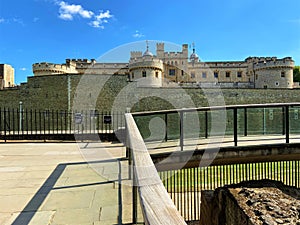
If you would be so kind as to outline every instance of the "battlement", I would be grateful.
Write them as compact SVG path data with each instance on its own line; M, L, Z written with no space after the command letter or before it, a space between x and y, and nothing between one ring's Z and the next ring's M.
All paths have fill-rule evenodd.
M90 59L92 60L86 59L66 59L66 63L74 62L77 63L84 63L87 64L94 63L97 61L94 59Z
M246 68L247 66L247 64L243 61L221 61L217 62L196 62L194 65L194 67L208 68L233 68L231 67L238 68ZM192 62L189 63L192 64Z
M142 51L132 51L130 52L131 56L129 57L134 58L138 58L142 57L142 53L143 55Z
M40 62L42 63L36 63L32 65L32 68L34 75L49 75L56 74L73 73L77 73L76 67L65 64L57 64L45 62Z
M181 52L165 52L164 55L165 58L172 58L177 59L185 57L183 56L185 55Z
M294 68L294 62L291 57L287 57L280 59L275 58L277 57L262 57L258 58L254 61L253 62L254 66L253 64L255 70L270 68L283 67Z
M129 65L129 69L142 68L156 68L162 70L163 70L163 63L160 59L152 58L149 60L143 58L139 58L141 59L134 60L133 59Z

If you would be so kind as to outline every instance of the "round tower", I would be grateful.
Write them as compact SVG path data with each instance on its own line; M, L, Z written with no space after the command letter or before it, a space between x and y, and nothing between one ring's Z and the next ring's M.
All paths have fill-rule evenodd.
M275 57L264 57L260 58L254 63L253 67L255 84L255 88L270 88L274 89L279 88L293 88L293 76L294 62L291 57L287 57L282 59L278 59Z
M139 57L135 57L130 59L129 66L129 72L130 80L132 81L136 81L139 88L140 87L161 87L162 85L163 73L163 61L157 58L151 53L149 49L148 42L147 43L147 48L143 55ZM137 54L134 55L137 56Z

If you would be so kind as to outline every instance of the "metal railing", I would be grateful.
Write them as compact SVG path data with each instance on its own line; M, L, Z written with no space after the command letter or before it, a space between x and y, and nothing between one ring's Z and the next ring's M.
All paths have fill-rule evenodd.
M300 143L300 116L299 118L300 103L285 103L281 104L264 104L244 105L213 107L208 107L193 109L183 109L133 113L134 118L146 144L150 150L152 143L159 143L154 154L160 151L165 152L165 148L169 146L175 147L175 151L181 151L188 152L185 150L197 151L199 146L206 144L208 139L212 137L219 137L223 135L224 139L220 138L220 143L225 145L224 140L228 141L233 148L240 146L251 145L268 145L272 143L276 143L280 140L279 144ZM273 161L264 155L261 162L258 156L253 160L249 159L248 162L239 162L224 164L212 164L208 166L192 166L188 168L160 171L159 174L162 181L178 210L186 221L195 221L200 220L201 191L206 190L213 190L216 188L245 181L266 179L280 181L284 184L300 188L300 154L296 155L293 159L287 160L282 157L279 150L277 159ZM219 118L215 114L219 114L220 122L223 120L225 126L224 133L213 130L213 119ZM187 129L192 123L186 118L193 113L199 121L199 130ZM149 125L156 118L160 118L155 125L161 128L165 128L165 131L156 136ZM198 139L191 145L191 139ZM189 131L196 132L192 136ZM164 122L164 126L159 125ZM169 144L174 142L174 146Z
M82 134L82 135L93 134L110 134L125 127L124 113L118 112L99 112L94 110L86 111L74 111L70 112L63 110L40 110L16 109L0 108L0 139L5 141L8 140L37 139L44 139L56 136L57 139L65 139L67 135Z
M300 134L300 103L274 103L270 104L260 104L240 105L220 106L208 107L185 109L167 110L148 112L144 112L132 113L145 142L157 141L157 140L166 142L172 140L179 140L179 148L183 151L188 144L187 140L196 139L200 141L204 139L221 136L227 138L235 146L244 141L244 137L255 136L259 137L272 136L281 136L285 143L290 143L291 135ZM164 122L165 131L163 135L155 136L149 128L149 123L153 118L158 118Z

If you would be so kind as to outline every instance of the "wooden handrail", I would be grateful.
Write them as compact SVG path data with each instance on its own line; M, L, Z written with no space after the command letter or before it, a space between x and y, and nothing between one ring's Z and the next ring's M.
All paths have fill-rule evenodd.
M144 217L145 224L154 225L186 224L186 223L176 208L162 182L159 176L145 144L134 120L131 114L127 113L125 116L127 131L127 137L129 141L129 145L132 152L132 157L134 168L133 167L134 176L136 181L134 185L137 185L138 188L141 206Z

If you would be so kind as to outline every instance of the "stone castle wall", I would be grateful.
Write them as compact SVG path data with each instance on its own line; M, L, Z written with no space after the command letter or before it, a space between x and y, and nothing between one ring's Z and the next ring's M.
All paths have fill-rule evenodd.
M192 99L196 107L208 106L208 101L212 104L218 104L223 97L226 105L235 104L272 103L289 102L300 102L300 89L282 89L278 90L272 89L220 89L205 89L205 92L200 88L195 87L191 88L138 88L136 82L127 82L127 77L123 75L105 76L85 75L83 80L83 76L78 74L73 74L69 75L43 76L28 77L28 82L16 87L0 91L0 107L13 108L18 108L21 100L24 108L42 110L48 109L51 110L68 110L68 94L69 92L71 108L75 97L80 93L82 99L77 106L83 109L95 108L100 111L110 111L118 98L118 106L119 110L124 112L129 107L132 111L149 110L156 110L174 108L189 107L184 99L187 95ZM176 102L176 105L171 106L169 102ZM77 88L80 81L81 88ZM68 76L70 81L68 86Z

